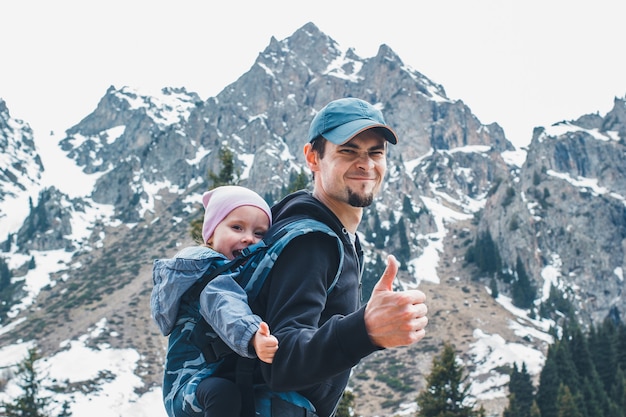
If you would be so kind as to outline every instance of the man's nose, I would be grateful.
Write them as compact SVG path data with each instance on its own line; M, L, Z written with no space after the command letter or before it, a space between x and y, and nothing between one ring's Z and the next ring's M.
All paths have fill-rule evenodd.
M360 152L362 153L358 153L356 163L360 168L368 169L372 168L375 164L374 160L371 156L369 152Z

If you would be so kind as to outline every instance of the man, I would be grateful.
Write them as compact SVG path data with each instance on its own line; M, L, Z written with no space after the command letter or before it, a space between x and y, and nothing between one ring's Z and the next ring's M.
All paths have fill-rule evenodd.
M365 101L354 98L346 98L331 102L316 115L311 124L307 144L303 147L306 161L313 174L314 192L299 191L288 196L272 208L275 221L302 214L328 224L342 240L345 253L340 277L331 292L327 292L340 266L336 240L328 235L309 234L293 239L279 256L253 308L268 324L279 341L279 347L272 364L260 363L261 372L270 389L277 391L297 391L311 401L319 417L332 416L347 384L351 368L366 356L380 349L412 344L422 339L427 321L424 294L419 290L392 292L392 283L399 267L393 255L388 258L388 265L366 306L360 307L360 281L363 268L362 250L356 232L365 206L369 206L380 189L385 175L387 143L397 144L396 134L386 125L381 112Z

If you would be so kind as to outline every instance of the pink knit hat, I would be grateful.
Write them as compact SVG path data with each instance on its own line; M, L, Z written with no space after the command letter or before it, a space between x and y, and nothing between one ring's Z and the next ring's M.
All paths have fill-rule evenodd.
M247 188L239 186L221 186L204 193L202 199L205 210L203 226L202 232L203 242L206 243L213 233L218 224L233 210L241 206L254 206L264 211L267 215L271 225L272 217L270 208L263 198L253 191Z

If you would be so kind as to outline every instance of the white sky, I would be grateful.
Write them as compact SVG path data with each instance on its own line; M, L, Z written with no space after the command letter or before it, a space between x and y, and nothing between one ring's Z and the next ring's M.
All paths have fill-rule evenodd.
M0 2L0 37L2 44L0 71L0 96L6 101L12 116L28 122L38 135L71 127L92 111L109 86L129 86L148 92L167 87L184 87L207 100L248 70L273 36L282 41L310 20L344 48L353 47L362 58L374 56L381 44L387 44L409 65L445 88L449 98L463 100L483 123L499 122L510 140L518 146L529 143L533 128L599 111L603 115L612 108L614 97L626 95L626 62L623 43L626 3L620 0L449 0L423 1L319 0L297 4L286 0L275 1L137 0L82 1L78 0L24 0Z

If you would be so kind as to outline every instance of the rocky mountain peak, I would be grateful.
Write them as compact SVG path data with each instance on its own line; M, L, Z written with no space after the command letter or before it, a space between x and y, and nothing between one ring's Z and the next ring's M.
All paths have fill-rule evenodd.
M26 122L11 117L9 110L5 101L0 98L0 200L14 198L40 180L44 168L35 146L32 129ZM0 212L0 219L4 216Z

